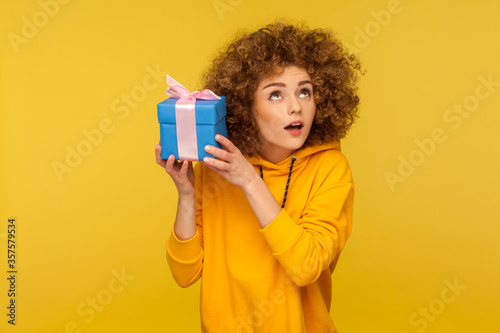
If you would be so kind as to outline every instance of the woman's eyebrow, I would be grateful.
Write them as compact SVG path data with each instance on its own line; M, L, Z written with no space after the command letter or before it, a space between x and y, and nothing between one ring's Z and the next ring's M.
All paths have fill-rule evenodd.
M282 87L286 87L286 84L281 82L274 82L272 83L271 83L262 88L262 90L263 90L269 87L275 86ZM309 80L303 80L305 81L300 81L298 84L298 86L301 86L307 84L311 84L313 83Z
M275 83L271 83L262 88L262 90L272 86L286 87L286 84L281 82L273 82Z

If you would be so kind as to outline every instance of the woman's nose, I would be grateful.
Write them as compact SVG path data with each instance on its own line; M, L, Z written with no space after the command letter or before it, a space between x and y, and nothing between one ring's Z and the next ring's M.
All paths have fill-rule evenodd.
M298 100L295 96L294 96L289 99L288 112L288 114L299 113L301 113L302 106Z

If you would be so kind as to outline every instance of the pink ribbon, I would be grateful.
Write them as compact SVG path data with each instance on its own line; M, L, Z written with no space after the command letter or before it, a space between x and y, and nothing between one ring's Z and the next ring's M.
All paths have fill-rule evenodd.
M202 90L201 92L197 91L191 92L167 74L166 80L169 86L166 92L169 97L180 99L175 103L176 126L178 150L180 160L198 160L198 153L196 129L195 104L197 99L204 100L220 100L221 98L208 89Z

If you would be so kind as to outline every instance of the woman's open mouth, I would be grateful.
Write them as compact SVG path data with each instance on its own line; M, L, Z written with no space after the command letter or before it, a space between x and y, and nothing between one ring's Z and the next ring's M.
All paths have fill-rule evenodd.
M294 121L284 128L286 131L293 135L297 135L301 134L302 130L302 129L304 126L303 122L301 121Z

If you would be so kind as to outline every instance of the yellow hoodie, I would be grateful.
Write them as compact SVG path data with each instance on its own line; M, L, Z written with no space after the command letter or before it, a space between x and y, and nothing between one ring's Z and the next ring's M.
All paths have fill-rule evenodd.
M331 301L331 275L351 230L354 187L349 166L337 143L301 149L275 165L258 157L246 157L259 173L261 166L263 179L278 203L282 203L288 178L291 173L285 207L270 224L262 228L241 189L231 184L201 163L195 164L196 210L197 232L192 239L181 241L172 233L167 242L167 260L174 278L180 286L187 287L202 277L201 284L201 331L211 333L247 333L254 332L277 333L313 332L322 333L336 332L329 313ZM293 155L297 159L290 169Z

